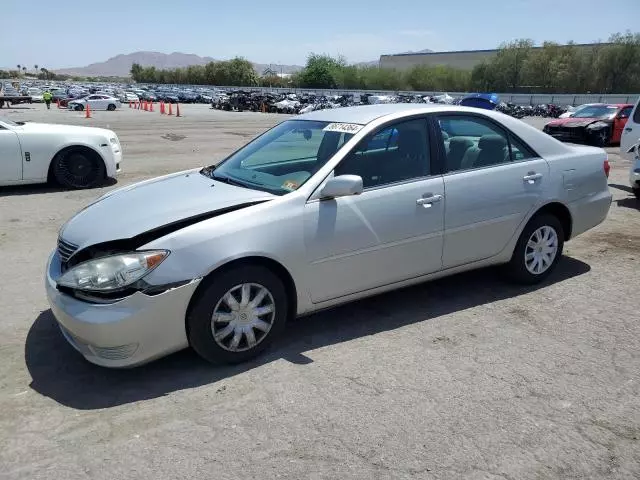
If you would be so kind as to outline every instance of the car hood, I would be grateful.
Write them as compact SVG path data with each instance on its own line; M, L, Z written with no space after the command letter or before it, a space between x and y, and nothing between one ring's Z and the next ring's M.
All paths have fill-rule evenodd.
M553 126L576 127L583 127L596 122L602 121L606 122L608 120L605 118L577 118L570 117L566 118L558 119L552 121L547 124L547 126Z
M26 133L34 133L67 134L89 135L93 138L97 133L108 137L116 136L114 132L110 130L94 127L81 126L57 124L51 124L31 122L26 122L22 125L19 125L16 129Z
M77 245L80 249L107 241L130 239L139 235L180 222L213 216L223 211L271 200L278 197L265 192L230 185L213 180L201 174L196 170L189 170L137 183L108 193L70 219L60 230L60 237L66 241Z

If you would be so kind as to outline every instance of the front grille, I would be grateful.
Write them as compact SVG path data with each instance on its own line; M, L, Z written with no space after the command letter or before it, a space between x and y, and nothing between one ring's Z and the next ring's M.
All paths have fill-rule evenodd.
M548 129L548 133L553 136L565 140L571 140L580 141L584 139L584 130L577 128L550 127Z
M78 250L78 246L72 243L63 240L59 237L57 247L58 253L63 263L68 262L69 258Z

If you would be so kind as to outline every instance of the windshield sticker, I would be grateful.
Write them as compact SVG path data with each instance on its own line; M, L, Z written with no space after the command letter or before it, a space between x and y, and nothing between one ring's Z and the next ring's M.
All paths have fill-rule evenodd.
M356 124L350 123L331 123L322 129L323 131L327 131L347 133L354 134L363 128L363 125Z
M287 190L292 191L296 190L299 186L299 184L298 183L291 180L287 180L282 184L282 188Z

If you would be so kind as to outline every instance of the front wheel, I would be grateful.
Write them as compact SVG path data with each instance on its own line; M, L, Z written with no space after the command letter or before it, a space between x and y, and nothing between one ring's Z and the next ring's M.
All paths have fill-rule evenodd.
M281 280L273 273L264 267L247 265L225 271L213 276L195 299L187 319L187 326L189 342L193 349L202 357L212 363L237 363L245 361L256 356L270 345L283 330L288 314L287 293Z
M95 187L103 181L105 177L105 166L102 160L96 153L78 149L61 153L57 155L52 166L54 179L62 186L68 188L82 189Z
M595 145L602 148L608 146L609 142L609 132L605 129L601 129L594 134L594 141Z
M112 104L109 104L107 108L108 111L114 111L116 109L116 105Z
M562 225L556 216L543 213L532 218L520 235L510 262L506 266L506 270L509 276L518 283L533 284L543 281L555 268L562 254L564 242L564 233Z
M75 105L74 108L75 111L82 111L84 110L84 106L82 105Z

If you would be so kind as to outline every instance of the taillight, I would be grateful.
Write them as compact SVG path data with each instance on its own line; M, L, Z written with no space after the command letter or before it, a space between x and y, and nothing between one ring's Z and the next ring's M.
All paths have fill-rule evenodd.
M607 178L609 177L610 169L611 168L609 163L608 159L605 159L604 162L603 166L604 172Z

